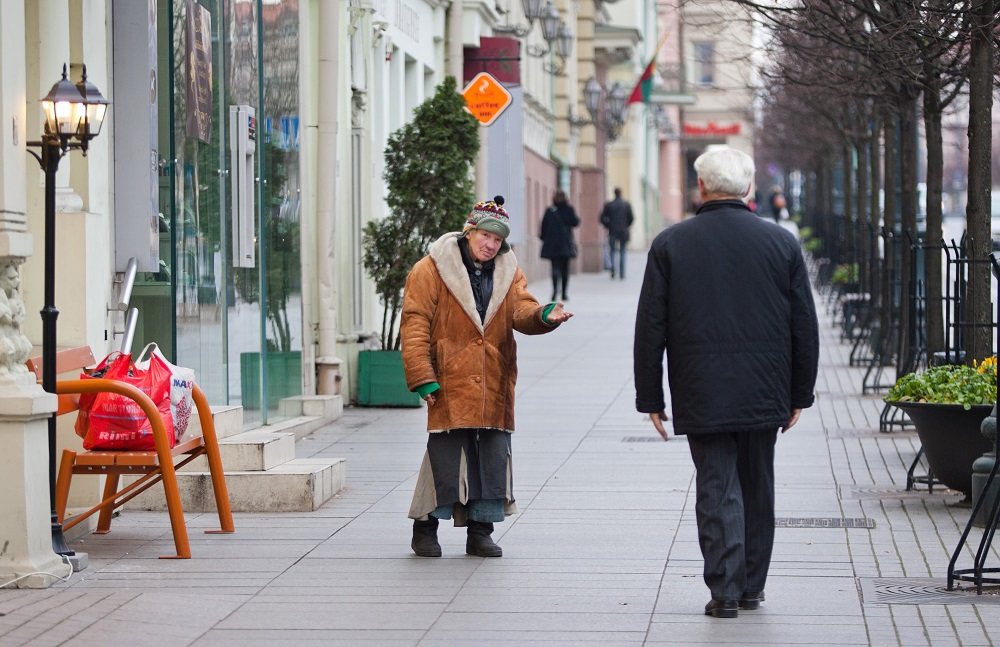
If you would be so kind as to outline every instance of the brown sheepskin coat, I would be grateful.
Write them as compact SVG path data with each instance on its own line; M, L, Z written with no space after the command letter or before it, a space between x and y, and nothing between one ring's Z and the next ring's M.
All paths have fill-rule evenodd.
M543 306L527 291L527 282L512 251L498 255L495 260L492 295L483 325L477 312L468 273L462 261L458 240L462 234L448 233L432 243L428 255L415 264L406 281L401 322L401 348L407 383L410 390L435 381L442 387L435 393L436 403L428 406L428 431L435 432L459 428L490 428L513 432L515 384L517 375L515 330L524 334L544 334L556 328L542 321Z

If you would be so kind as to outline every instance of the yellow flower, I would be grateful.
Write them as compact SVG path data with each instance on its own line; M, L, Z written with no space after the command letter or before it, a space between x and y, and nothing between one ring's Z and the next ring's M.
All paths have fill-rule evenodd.
M989 371L996 373L997 367L997 356L993 356L983 360L980 364L974 361L974 365L979 373L985 373Z

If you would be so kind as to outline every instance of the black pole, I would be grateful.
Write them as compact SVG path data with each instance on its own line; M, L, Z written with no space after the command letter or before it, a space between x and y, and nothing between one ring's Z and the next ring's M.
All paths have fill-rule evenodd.
M55 306L55 240L56 236L55 209L56 174L62 154L59 139L45 137L41 144L41 156L45 179L44 283L44 304L41 314L43 326L42 361L43 370L42 385L46 392L55 394L56 374L56 351L57 345L56 324L58 312ZM56 509L56 411L48 419L48 445L51 525L53 550L56 554L70 556L76 554L66 543Z

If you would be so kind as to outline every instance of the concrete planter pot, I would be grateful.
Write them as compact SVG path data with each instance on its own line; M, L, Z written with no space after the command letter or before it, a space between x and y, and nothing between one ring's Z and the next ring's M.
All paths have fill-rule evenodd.
M972 488L973 463L993 448L992 442L981 434L982 421L992 412L992 405L974 405L967 411L963 405L907 402L892 402L893 405L903 410L913 422L929 466L935 478L950 488L965 494L967 500L971 502Z
M419 407L422 403L420 396L407 388L400 351L380 350L365 350L359 352L358 371L358 404L362 406L385 407Z

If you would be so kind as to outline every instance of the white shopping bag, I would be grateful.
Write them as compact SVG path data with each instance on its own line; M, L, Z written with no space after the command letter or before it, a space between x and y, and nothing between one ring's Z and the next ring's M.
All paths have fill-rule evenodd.
M148 350L157 356L171 369L170 400L170 406L173 419L175 439L179 443L187 429L191 414L194 408L192 393L195 382L195 373L193 369L173 365L163 356L155 342L150 342L144 348L135 362L136 367L143 370L147 370L149 365Z

